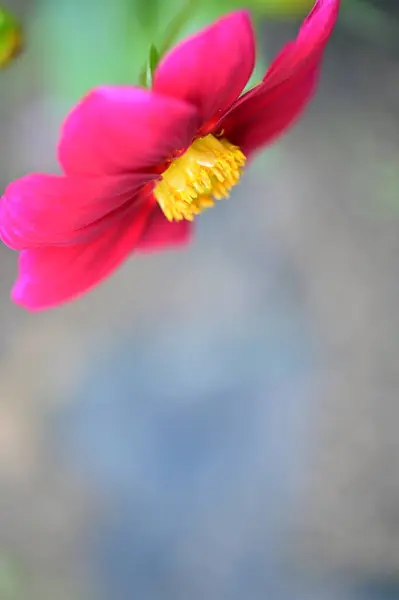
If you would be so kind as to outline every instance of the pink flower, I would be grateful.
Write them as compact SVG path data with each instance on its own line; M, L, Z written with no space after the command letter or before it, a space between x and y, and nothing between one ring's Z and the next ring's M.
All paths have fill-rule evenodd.
M318 0L303 25L296 40L286 45L274 61L259 85L241 96L254 67L254 36L249 16L245 11L234 12L172 49L158 65L151 91L133 87L103 87L92 90L71 112L63 125L58 150L58 156L64 175L30 174L8 185L0 204L0 235L5 244L20 252L19 275L12 292L12 299L31 311L59 305L84 293L108 276L133 253L188 244L192 231L191 222L195 216L219 198L227 197L231 188L237 183L246 160L286 130L300 115L314 92L317 83L323 52L338 15L339 0Z

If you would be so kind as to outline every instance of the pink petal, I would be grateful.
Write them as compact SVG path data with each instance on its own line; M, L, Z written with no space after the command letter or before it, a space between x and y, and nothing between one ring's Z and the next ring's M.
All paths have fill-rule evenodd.
M219 111L225 111L236 99L244 88L251 75L254 66L255 54L254 36L249 14L245 11L237 11L223 18L201 32L176 46L160 63L156 71L153 88L156 92L160 92L193 104L199 109L203 122L211 119Z
M133 87L100 87L90 92L71 112L63 125L58 151L59 161L67 175L109 175L130 173L136 171L147 171L171 158L177 151L187 147L191 142L198 126L198 116L195 108L182 101L149 91Z
M185 220L177 222L169 222L164 215L161 209L156 205L153 210L148 221L144 232L136 248L137 251L149 252L167 248L172 248L188 244L191 241L193 229L191 222Z
M66 245L86 241L99 234L119 213L127 205L133 202L138 189L154 177L143 174L135 174L123 176L89 178L67 177L39 174L32 174L15 181L8 186L0 202L0 237L5 244L14 249L18 250L46 245Z
M19 261L19 275L12 291L12 299L18 304L29 310L36 311L57 306L76 298L95 286L112 273L130 254L134 250L140 239L150 213L152 209L152 204L147 202L125 219L117 221L113 226L106 229L101 236L90 242L62 247L46 247L21 251Z
M251 96L228 116L225 121L221 121L220 126L224 131L225 136L233 143L238 145L247 157L267 144L271 143L299 118L306 107L314 92L317 83L319 70L317 66L300 75L300 81L293 77L270 91L265 84L261 84L257 93Z
M331 34L338 15L340 0L318 0L314 8L303 24L296 41L286 45L268 70L262 83L242 97L219 124L230 141L239 145L247 156L264 145L269 143L282 133L299 117L311 98L316 88L324 49Z

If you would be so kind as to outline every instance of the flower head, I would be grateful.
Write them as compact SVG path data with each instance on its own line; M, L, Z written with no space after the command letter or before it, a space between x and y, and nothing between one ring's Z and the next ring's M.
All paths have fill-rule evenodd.
M254 36L249 16L245 11L234 12L172 49L160 62L155 72L151 91L135 87L103 87L92 90L71 112L63 125L58 150L58 156L64 175L31 174L10 184L0 202L0 235L5 244L20 252L18 278L12 293L14 301L33 311L61 304L84 293L108 276L132 253L182 245L189 241L194 217L217 199L226 197L237 182L248 158L284 132L300 115L314 92L319 73L322 55L338 14L339 0L318 0L303 25L296 40L286 45L271 65L260 84L246 93L242 93L252 73L255 57Z

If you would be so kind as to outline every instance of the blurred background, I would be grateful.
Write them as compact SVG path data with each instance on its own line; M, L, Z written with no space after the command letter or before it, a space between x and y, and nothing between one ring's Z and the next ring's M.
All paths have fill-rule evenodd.
M253 163L233 197L199 218L195 243L187 250L133 258L101 287L75 303L43 314L28 314L10 303L9 292L16 274L16 254L0 247L0 600L265 600L395 600L399 598L399 468L398 464L399 380L399 4L397 0L344 0L339 22L326 53L319 93L299 124ZM150 45L182 7L180 0L57 0L8 0L7 8L23 27L24 52L0 71L0 188L29 171L56 171L55 148L60 122L71 105L94 84L136 82ZM258 77L285 41L292 39L311 4L310 0L242 0L241 5L253 9L259 36ZM197 0L183 34L196 29L239 4L234 0ZM11 54L15 24L5 12L0 20L0 58Z

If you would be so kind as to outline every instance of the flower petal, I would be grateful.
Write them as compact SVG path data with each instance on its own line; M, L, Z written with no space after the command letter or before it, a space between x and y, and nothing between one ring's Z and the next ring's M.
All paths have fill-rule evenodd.
M245 11L237 11L219 20L214 24L176 46L159 64L154 76L153 90L192 103L198 108L203 121L210 119L219 111L224 111L234 102L244 88L252 73L255 59L255 47L254 36L249 14Z
M187 147L191 142L198 126L198 116L195 108L182 101L149 91L134 87L115 86L97 88L90 92L71 112L63 125L58 153L60 163L67 175L110 175L130 173L136 171L148 170L171 158L175 152Z
M137 251L147 252L156 251L160 249L172 248L188 244L192 237L193 228L192 223L186 220L175 222L169 222L157 204L153 210L149 218L142 236L136 248Z
M288 79L278 86L270 90L266 83L260 84L256 94L249 96L247 100L233 111L226 119L221 121L220 126L224 131L225 136L233 143L239 146L248 159L257 150L270 143L281 134L300 117L314 93L318 79L319 69L314 67L299 77Z
M317 83L324 50L338 16L340 0L318 0L312 11L303 24L296 41L286 45L268 70L261 84L243 96L226 116L217 125L225 131L226 137L233 143L238 144L247 156L281 134L299 117L314 93Z
M35 311L58 306L81 295L98 284L115 270L129 255L135 248L140 239L153 206L148 202L143 204L125 219L120 219L104 231L102 235L90 242L62 247L47 247L25 250L20 253L19 264L19 275L12 291L12 300L29 310Z
M143 174L135 174L116 177L107 176L94 178L68 177L39 174L31 174L11 183L7 188L0 202L0 237L5 244L16 250L46 245L66 245L88 240L102 231L107 224L105 217L111 220L120 209L133 200L138 189L155 177Z

